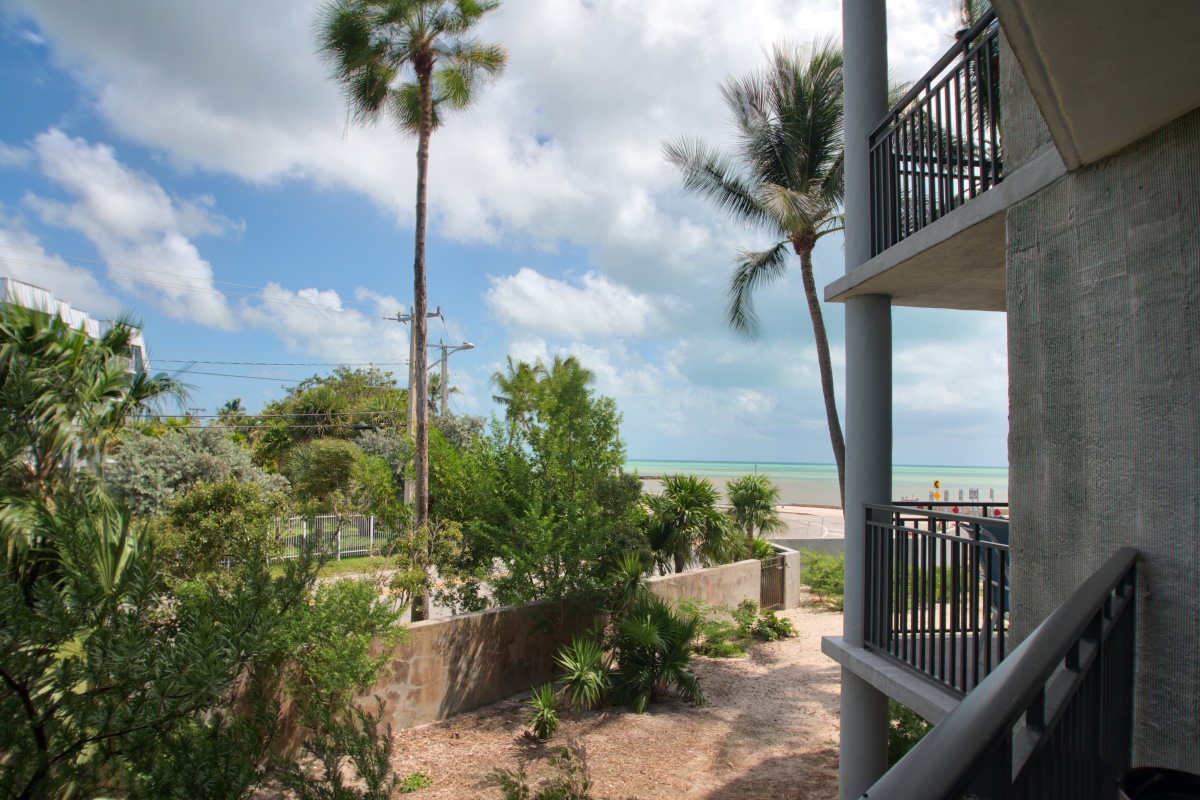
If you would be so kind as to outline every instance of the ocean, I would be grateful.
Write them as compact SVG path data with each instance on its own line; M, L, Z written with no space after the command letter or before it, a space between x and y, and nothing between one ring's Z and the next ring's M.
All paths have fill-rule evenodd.
M756 472L768 475L781 489L781 503L793 503L836 506L840 505L835 464L767 463L700 461L667 461L627 460L625 469L643 476L691 474L712 480L723 495L727 481ZM935 481L940 481L939 493L951 501L968 500L972 489L979 490L979 501L1008 502L1008 467L893 466L893 499L916 499L929 500ZM660 482L650 479L642 481L648 491L659 492Z

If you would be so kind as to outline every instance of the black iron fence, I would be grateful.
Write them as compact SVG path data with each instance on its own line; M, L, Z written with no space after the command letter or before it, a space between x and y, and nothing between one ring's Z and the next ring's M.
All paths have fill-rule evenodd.
M891 110L869 138L872 221L872 255L877 255L1000 182L1003 177L999 126L1000 110L999 31L993 10L987 13L935 64Z
M867 504L864 641L866 645L885 652L964 695L980 683L1005 658L1009 605L1008 582L1008 522L1007 518L971 516L909 506Z
M1131 766L1134 666L1136 638L1136 551L1125 547L1114 554L1013 651L1011 655L972 692L907 755L862 796L873 800L937 800L941 798L1052 798L1062 800L1115 797L1117 779Z

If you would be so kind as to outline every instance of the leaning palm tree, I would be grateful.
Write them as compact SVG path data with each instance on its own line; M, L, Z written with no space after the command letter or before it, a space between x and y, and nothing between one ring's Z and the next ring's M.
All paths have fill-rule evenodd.
M729 482L727 486L727 497L730 505L729 512L735 524L746 535L751 547L756 536L783 531L787 529L776 508L780 497L780 490L766 475L752 474Z
M813 275L812 252L819 239L844 227L841 206L843 198L842 54L835 41L823 40L808 46L775 45L765 68L741 78L727 80L721 89L733 119L738 146L732 154L695 139L680 138L664 144L665 157L682 172L684 191L705 198L739 222L749 223L776 238L776 243L762 251L739 250L728 290L727 322L737 333L755 339L762 329L752 301L755 289L780 279L786 271L789 248L799 258L802 279L813 327L828 425L843 501L845 448L836 404L828 340Z
M410 400L420 410L427 402L427 305L425 253L427 180L430 138L446 111L468 107L481 78L500 74L508 56L503 48L495 44L486 44L470 36L471 28L499 4L499 0L329 0L322 9L319 25L320 50L332 68L334 76L342 84L354 118L360 122L373 122L385 114L405 133L417 137L417 178L415 232L413 337L415 355L412 373L415 377ZM424 414L418 413L415 434L415 529L424 530L428 521L428 424ZM420 616L414 603L414 620Z
M664 476L662 494L650 498L650 517L649 540L661 570L665 570L667 563L673 562L675 573L683 572L689 560L695 558L706 564L719 564L733 561L745 555L745 547L740 535L727 516L717 507L719 496L715 487L709 480L690 475Z

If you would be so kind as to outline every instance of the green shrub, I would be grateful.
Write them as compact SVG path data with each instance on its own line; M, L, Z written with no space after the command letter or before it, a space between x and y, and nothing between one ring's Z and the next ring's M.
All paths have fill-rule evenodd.
M752 633L755 638L768 642L797 635L797 631L790 621L779 617L771 609L762 612L752 628Z
M693 645L695 652L704 656L721 658L740 657L745 655L744 638L739 635L738 628L732 620L732 611L727 607L711 606L699 600L687 599L677 602L676 607L677 612L687 616L695 617L698 621L698 633Z
M932 726L917 714L894 700L889 699L888 757L889 767L894 765L902 758L931 730Z
M530 700L525 704L533 711L528 723L538 739L547 740L556 732L560 723L557 712L557 698L552 684L548 683L534 690Z
M576 710L591 710L602 704L611 686L609 661L605 657L602 642L589 636L575 636L569 645L563 647L556 658L557 664L564 670L563 687L565 695L571 707Z
M432 785L431 779L424 772L417 772L406 776L400 784L399 791L401 794L412 793Z
M303 748L312 758L312 762L302 767L296 762L287 764L280 770L280 781L300 800L385 800L393 796L400 782L390 767L393 739L390 724L382 735L379 730L379 720L383 712L383 702L379 700L377 710L374 714L353 706L342 715L332 711L330 705L318 704L312 708L306 718L312 732L303 742ZM353 766L353 773L363 785L361 789L344 782L344 765Z
M501 790L504 800L593 800L588 793L590 780L586 763L578 753L568 748L558 748L549 762L550 774L536 786L531 786L526 768L523 764L518 770L494 770L489 781Z
M737 632L740 637L748 639L753 637L753 630L757 621L759 610L758 603L750 599L744 599L732 613L733 618L737 624Z
M821 602L836 610L841 610L843 605L844 583L844 552L837 555L825 554L810 550L801 550L802 569L800 581L811 588Z
M699 631L699 619L695 616L678 614L661 598L651 595L640 599L631 606L626 615L616 623L613 643L619 668L612 673L614 697L637 713L644 712L650 702L664 699L667 691L674 686L682 698L694 705L702 705L704 701L698 678L690 666L692 643Z
M756 537L751 540L751 552L750 557L759 560L764 560L773 558L779 555L775 550L769 540L761 537Z

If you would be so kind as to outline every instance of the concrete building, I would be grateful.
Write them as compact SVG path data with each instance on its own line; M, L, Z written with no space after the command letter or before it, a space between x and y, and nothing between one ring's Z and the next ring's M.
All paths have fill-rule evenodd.
M1149 764L1200 773L1200 44L1200 3L1182 0L1156 2L999 0L895 109L887 108L886 0L844 0L846 183L846 275L825 288L826 301L845 302L847 363L846 616L844 636L822 646L843 665L841 796L988 796L1115 796L1115 774ZM990 527L954 515L867 506L891 504L891 305L1006 311L1008 324L1010 524ZM938 726L909 757L926 759L920 773L902 762L884 779L888 696L901 700ZM1035 793L1029 781L1058 788ZM991 535L1004 527L1008 548Z
M112 320L94 318L87 312L72 307L69 303L58 299L48 290L8 277L0 278L0 300L32 310L40 311L52 316L57 316L72 328L85 331L91 338L99 338L116 323ZM134 328L130 342L130 369L134 371L150 371L143 334L139 328Z

